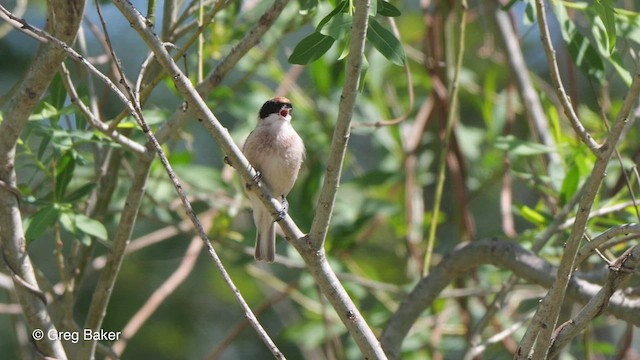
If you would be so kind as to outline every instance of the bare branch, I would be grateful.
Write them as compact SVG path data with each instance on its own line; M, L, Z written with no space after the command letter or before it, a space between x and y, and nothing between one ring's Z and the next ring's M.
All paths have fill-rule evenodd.
M533 86L525 60L516 34L509 18L509 14L503 10L497 0L492 0L484 3L498 29L495 33L499 36L503 44L511 72L510 73L517 87L521 99L527 115L531 122L536 133L540 138L543 144L547 145L550 149L557 149L554 139L549 129L548 120L542 107L541 101ZM547 154L550 163L560 165L562 161L557 151L552 151Z
M381 341L388 356L395 359L400 357L401 344L412 326L419 318L421 313L430 306L439 295L453 280L466 274L471 269L483 264L490 264L510 270L517 276L546 288L550 287L555 281L555 269L551 264L515 243L509 241L479 240L460 245L431 270L430 274L419 282L409 295L405 297L382 332ZM640 300L632 300L617 292L610 298L606 312L616 317L640 326ZM591 300L602 288L579 278L581 274L575 273L568 283L567 294L572 300L585 303Z
M125 349L128 343L148 319L158 308L175 290L187 277L190 274L201 251L203 243L199 237L194 237L185 253L179 266L160 287L156 289L146 302L131 318L122 330L122 337L112 344L112 348L115 354L121 356ZM211 227L209 223L207 227Z
M32 330L40 330L45 334L56 329L46 308L46 304L38 294L39 288L31 261L26 249L19 199L5 188L16 189L15 154L18 137L26 125L29 117L50 83L58 68L67 55L56 44L44 43L40 48L24 80L7 104L3 121L0 125L0 182L6 186L0 187L0 241L4 262L14 275L15 292L22 307L27 322ZM48 17L48 27L52 33L70 43L76 38L84 7L84 1L52 0L47 3ZM66 359L66 355L60 340L45 337L34 339L38 351L45 356ZM12 14L0 4L0 12L3 16L19 23L24 27L26 23ZM15 27L15 22L7 22Z
M605 283L597 294L591 298L578 314L557 328L553 336L548 356L550 358L555 358L563 347L564 347L576 336L588 326L593 319L603 313L607 306L614 292L622 286L640 266L640 245L636 245L628 250L615 261L609 268L609 274Z
M590 176L584 184L584 192L579 202L578 212L569 238L566 243L559 267L556 281L542 301L532 321L532 325L527 330L522 340L517 357L528 356L535 342L537 348L532 351L542 357L547 352L552 333L556 325L565 294L566 288L574 268L575 260L580 244L584 236L592 207L596 196L606 173L606 169L624 129L631 125L635 119L629 117L640 93L640 74L635 74L630 89L623 103L611 132L599 153Z
M536 0L536 4L537 16L541 40L547 56L547 62L553 84L556 94L571 125L578 136L581 140L591 151L595 153L599 150L600 146L591 136L581 123L574 109L570 99L565 90L563 84L560 74L556 57L556 53L552 43L545 11L544 0Z

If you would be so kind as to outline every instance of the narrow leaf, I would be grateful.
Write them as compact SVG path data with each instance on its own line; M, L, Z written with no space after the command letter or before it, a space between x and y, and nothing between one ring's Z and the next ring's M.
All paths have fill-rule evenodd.
M37 238L41 235L55 223L58 219L59 215L59 209L55 204L51 204L42 208L26 220L25 229L25 237L28 242L32 241Z
M569 17L564 6L559 3L555 7L557 19L561 25L560 28L562 35L568 49L568 51L574 62L579 69L598 80L604 79L604 64L598 52L590 42L588 38L582 35L576 28L573 22Z
M344 11L347 7L348 3L349 2L345 0L338 3L334 9L326 16L321 20L316 28L316 31L319 32L324 26L326 24L337 14Z
M297 45L288 59L289 63L304 65L314 61L319 58L329 50L335 41L332 37L324 35L318 32L314 32L302 40Z
M65 202L73 203L82 199L86 196L96 187L96 183L90 182L69 193L64 199Z
M615 48L616 40L615 11L612 4L611 0L596 0L594 4L596 12L604 24L607 33L608 43L608 48L610 55Z
M55 195L55 200L58 201L62 200L66 192L66 190L71 180L73 179L75 167L75 159L71 151L65 151L57 163L56 172Z
M401 11L393 5L391 3L384 1L380 1L378 5L378 14L387 17L397 17L401 15Z
M552 152L553 149L542 144L534 142L529 142L518 139L514 135L509 135L504 137L499 137L496 139L495 146L497 148L509 152L510 155L519 156L529 156L542 154Z
M518 210L520 210L520 214L524 219L533 224L541 226L545 224L546 220L544 216L535 210L525 205L524 205Z
M386 29L374 19L370 17L367 35L367 40L371 42L378 51L390 61L396 65L403 66L405 61L405 54L400 42L393 33Z

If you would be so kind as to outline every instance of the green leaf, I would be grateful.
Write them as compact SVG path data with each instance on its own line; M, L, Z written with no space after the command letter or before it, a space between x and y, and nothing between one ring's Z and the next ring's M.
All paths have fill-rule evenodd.
M71 105L64 107L57 107L46 101L40 103L35 111L29 117L29 121L35 121L49 119L57 119L59 116L72 114L76 109Z
M344 11L347 7L348 5L348 1L340 1L336 6L330 13L321 20L316 28L317 33L318 32L322 31L321 30L324 26L326 24L337 14Z
M60 73L56 73L49 87L50 96L51 102L54 107L58 109L63 109L67 94L62 81Z
M598 52L590 42L588 38L582 35L576 28L573 22L569 17L564 6L559 1L555 8L563 38L566 44L569 53L577 67L587 74L598 80L603 80L605 73L604 64Z
M55 204L51 204L42 208L25 220L25 237L28 242L32 241L40 236L48 229L55 224L59 217L60 212L58 206Z
M378 14L387 17L397 17L401 15L401 11L393 5L388 2L384 1L379 1L378 6Z
M288 59L289 63L304 65L314 61L319 58L329 50L335 41L332 37L324 35L316 31L302 40L297 45Z
M497 138L495 143L495 147L501 150L507 151L510 155L519 156L529 156L543 154L548 153L555 150L542 144L534 142L530 142L521 140L512 135Z
M349 14L341 13L333 17L322 29L322 33L331 37L336 40L340 39L346 35L349 35L352 24L353 17L348 15Z
M580 166L571 166L563 181L560 192L560 205L562 206L566 204L575 194L577 192L580 180Z
M544 216L535 210L525 205L522 205L519 210L520 214L524 219L533 224L542 226L546 224L546 220Z
M624 62L618 51L614 51L609 58L609 61L615 70L625 83L627 86L631 86L632 80L632 76Z
M80 214L75 214L75 223L76 229L84 233L95 237L103 240L107 240L108 234L105 226L99 221L92 219L86 215Z
M396 65L403 66L405 61L405 54L400 42L393 33L386 29L374 19L370 17L367 35L367 40L371 42L378 51L390 61Z
M608 49L610 54L612 54L615 47L616 41L615 11L612 5L611 0L596 0L594 4L596 12L604 24L607 33L608 43Z
M75 157L71 151L65 151L62 156L58 159L56 167L55 197L53 198L57 201L61 201L64 197L68 186L74 175L75 165Z
M91 182L86 184L66 195L64 199L65 202L73 203L82 199L90 193L97 185L96 183Z

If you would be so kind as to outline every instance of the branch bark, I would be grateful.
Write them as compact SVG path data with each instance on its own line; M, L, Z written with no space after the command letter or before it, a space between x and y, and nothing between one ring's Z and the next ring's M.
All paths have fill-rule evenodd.
M402 301L381 334L381 342L390 359L400 359L402 342L413 325L438 296L453 280L466 274L471 269L484 264L491 264L511 271L519 277L548 289L554 283L556 270L551 264L517 244L509 241L479 240L459 246L430 271L429 275L421 280L407 296ZM640 325L640 300L632 300L617 292L606 301L599 303L607 313L636 325ZM573 301L586 303L596 296L601 287L581 279L580 273L575 273L568 283L567 294Z
M188 79L180 70L140 13L129 2L122 0L113 1L153 52L158 60L172 78L176 87L200 121L211 134L227 156L232 165L239 173L245 182L250 183L255 177L255 172L234 142L226 129L220 123ZM378 341L330 267L322 250L313 250L308 244L308 240L288 215L279 222L281 227L290 241L302 255L317 283L329 300L365 356L370 359L382 359L386 358ZM350 121L349 101L355 101L359 74L353 70L359 68L365 38L369 4L368 0L359 0L356 4L352 37L352 54L359 59L349 60L347 70L349 81L343 96L348 97L343 108L345 112L342 116L344 122ZM280 213L280 202L272 196L263 185L258 195L272 213ZM348 122L347 129L341 134L348 134Z
M0 127L0 236L3 259L13 278L17 297L22 307L27 322L32 330L41 330L45 334L56 329L46 308L46 304L37 284L34 268L26 249L15 169L15 161L16 145L20 134L23 130L32 112L52 80L58 68L66 56L65 51L52 43L43 43L39 49L24 80L8 103ZM76 36L84 10L84 1L76 0L50 0L47 5L48 16L47 29L53 34L68 43L72 43ZM38 350L42 355L66 360L66 355L60 341L44 336L40 339L34 339ZM6 16L9 12L0 4L0 10Z

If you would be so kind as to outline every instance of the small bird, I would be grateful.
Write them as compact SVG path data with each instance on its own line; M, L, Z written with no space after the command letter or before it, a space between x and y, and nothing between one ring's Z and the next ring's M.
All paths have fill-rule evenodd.
M286 212L287 205L286 196L292 188L297 178L305 153L304 143L291 124L293 108L289 99L279 96L271 99L264 103L259 112L256 128L249 135L243 147L243 152L251 165L258 173L259 178L263 181L274 196L282 199L283 212L282 217ZM266 208L255 193L247 186L248 194L253 212L253 218L257 229L255 249L255 259L273 262L275 255L275 224L274 216Z

